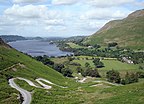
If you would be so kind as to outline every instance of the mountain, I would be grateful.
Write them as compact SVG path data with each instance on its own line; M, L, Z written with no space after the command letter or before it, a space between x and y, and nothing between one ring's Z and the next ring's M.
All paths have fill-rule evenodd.
M5 42L9 42L21 40L26 40L26 38L21 36L15 35L0 35L0 39L1 37Z
M136 49L144 49L144 9L140 10L138 10L128 15L129 16L121 20L117 20L111 21L106 24L98 31L92 35L86 38L83 42L85 44L92 44L90 45L100 44L104 46L107 46L108 43L117 42L120 47L126 47Z
M85 38L87 37L85 36L70 36L72 37L65 38L64 41L80 41L84 39Z
M26 39L31 40L43 40L43 38L41 37L26 37Z
M4 46L8 48L10 48L12 47L7 44L0 38L0 46Z

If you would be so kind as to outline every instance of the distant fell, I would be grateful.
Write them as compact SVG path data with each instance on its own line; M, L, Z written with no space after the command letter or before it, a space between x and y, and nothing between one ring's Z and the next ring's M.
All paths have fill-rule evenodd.
M12 47L7 44L0 38L0 46L4 46L5 47L10 48Z
M88 44L92 45L99 44L105 46L107 46L108 43L117 42L120 47L125 47L135 49L144 49L144 9L140 10L138 10L128 15L129 16L121 20L117 20L111 21L106 24L98 31L92 35L86 38L85 39L83 42L84 44Z
M26 40L26 38L21 36L15 35L0 35L0 39L1 38L6 42L10 42L22 40Z

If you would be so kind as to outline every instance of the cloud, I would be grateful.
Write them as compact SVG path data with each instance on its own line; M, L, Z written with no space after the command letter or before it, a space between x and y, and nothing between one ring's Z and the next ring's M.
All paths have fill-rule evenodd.
M0 4L1 2L0 6L2 4L9 4L11 2L8 0L0 0Z
M43 2L47 0L13 0L13 3L34 3Z
M60 26L64 25L64 21L63 18L64 18L62 14L57 11L53 10L50 10L46 7L48 6L42 5L29 5L21 6L17 4L16 5L14 4L13 6L5 10L3 15L1 16L0 17L1 23L0 21L0 26L35 26L35 27L39 25L44 26L42 27L49 26Z
M52 20L45 20L45 23L48 25L64 25L64 21L61 19L54 19Z
M66 27L64 26L46 26L45 29L47 31L56 32L61 31L65 31L66 29Z
M117 6L131 3L135 2L135 0L85 0L86 3L90 5L97 6L95 7L100 7L105 8L103 7Z
M80 19L95 19L99 20L97 19L102 20L117 19L123 18L127 16L129 12L130 11L124 11L116 10L108 8L96 8L92 10L90 10L80 16Z
M33 6L35 5L28 5L24 6L16 5L14 4L13 6L5 10L4 13L5 15L9 15L14 16L28 18L38 18L42 16L44 16L47 11L47 7L43 5Z
M76 3L80 0L52 0L52 4L55 5L71 5Z

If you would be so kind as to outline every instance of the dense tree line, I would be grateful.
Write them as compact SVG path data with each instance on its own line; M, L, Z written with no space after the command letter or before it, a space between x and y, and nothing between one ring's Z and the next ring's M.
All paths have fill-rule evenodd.
M65 68L64 64L57 64L50 60L48 56L44 55L45 56L40 56L34 57L35 59L42 62L43 64L48 66L52 68L60 73L61 73L65 76L68 77L72 77L72 73L73 73L69 68Z
M144 77L144 73L127 73L129 72L126 73L124 78L121 78L120 73L118 71L114 70L111 70L107 72L106 75L108 81L114 83L123 84L124 85L132 83L138 82L138 78Z

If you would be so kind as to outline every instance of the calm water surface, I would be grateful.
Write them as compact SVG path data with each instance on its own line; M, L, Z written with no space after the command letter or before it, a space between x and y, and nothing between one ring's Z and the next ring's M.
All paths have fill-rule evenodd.
M41 56L45 55L50 56L64 56L68 54L71 55L69 54L73 54L69 52L65 52L60 50L59 49L55 44L49 44L49 42L42 41L38 40L22 40L24 41L9 42L8 44L12 46L14 48L20 51L28 54L32 56Z

